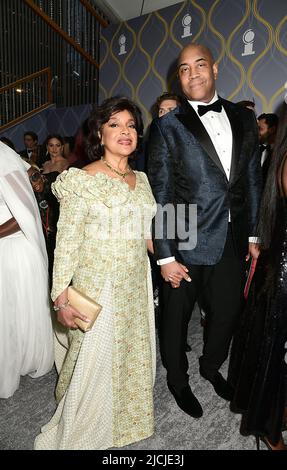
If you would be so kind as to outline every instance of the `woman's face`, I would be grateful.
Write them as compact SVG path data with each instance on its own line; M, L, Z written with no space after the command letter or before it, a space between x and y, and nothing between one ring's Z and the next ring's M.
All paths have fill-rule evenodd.
M125 110L116 113L111 116L108 122L103 125L101 131L101 142L104 146L104 157L114 156L127 157L135 151L137 144L137 132L135 126L135 120L129 111Z
M50 138L47 144L47 150L51 157L53 157L62 156L63 152L63 146L60 141L56 138Z

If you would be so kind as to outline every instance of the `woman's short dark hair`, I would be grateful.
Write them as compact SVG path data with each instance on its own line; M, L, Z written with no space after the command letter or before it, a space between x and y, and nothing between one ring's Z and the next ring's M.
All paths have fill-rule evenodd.
M87 141L87 152L90 160L93 161L99 160L104 154L103 146L101 144L101 138L100 136L103 125L108 122L111 116L119 112L127 110L132 116L134 120L138 138L136 151L131 154L130 157L134 157L140 146L143 135L143 124L141 112L138 106L131 100L122 96L116 96L107 99L93 111L89 119L88 124L90 132Z

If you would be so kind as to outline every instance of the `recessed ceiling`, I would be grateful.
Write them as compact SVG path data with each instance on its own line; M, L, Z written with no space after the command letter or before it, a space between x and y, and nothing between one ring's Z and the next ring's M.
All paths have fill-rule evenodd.
M117 21L125 21L163 8L183 2L184 0L175 1L173 0L94 0L94 4L98 6L103 12L112 22Z

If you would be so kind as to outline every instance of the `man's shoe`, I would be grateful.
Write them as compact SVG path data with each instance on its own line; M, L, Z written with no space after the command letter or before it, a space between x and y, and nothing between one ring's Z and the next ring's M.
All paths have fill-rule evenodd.
M195 418L199 418L203 415L203 411L201 406L199 402L193 393L188 385L181 390L180 392L176 392L171 385L167 384L170 391L174 397L178 406L186 413L191 416Z
M187 343L186 342L185 348L185 352L190 352L192 350L191 346Z
M223 377L219 372L216 372L215 376L211 379L207 376L200 370L200 375L207 380L212 384L217 395L224 399L228 401L232 401L234 394L234 389Z

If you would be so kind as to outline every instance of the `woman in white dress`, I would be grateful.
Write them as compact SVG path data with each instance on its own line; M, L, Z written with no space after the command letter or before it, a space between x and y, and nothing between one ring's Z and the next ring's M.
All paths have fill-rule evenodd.
M0 141L0 398L7 398L13 395L19 386L20 376L28 374L32 377L42 376L52 368L54 360L53 351L53 337L49 302L47 257L38 208L27 173L27 164L11 149Z

